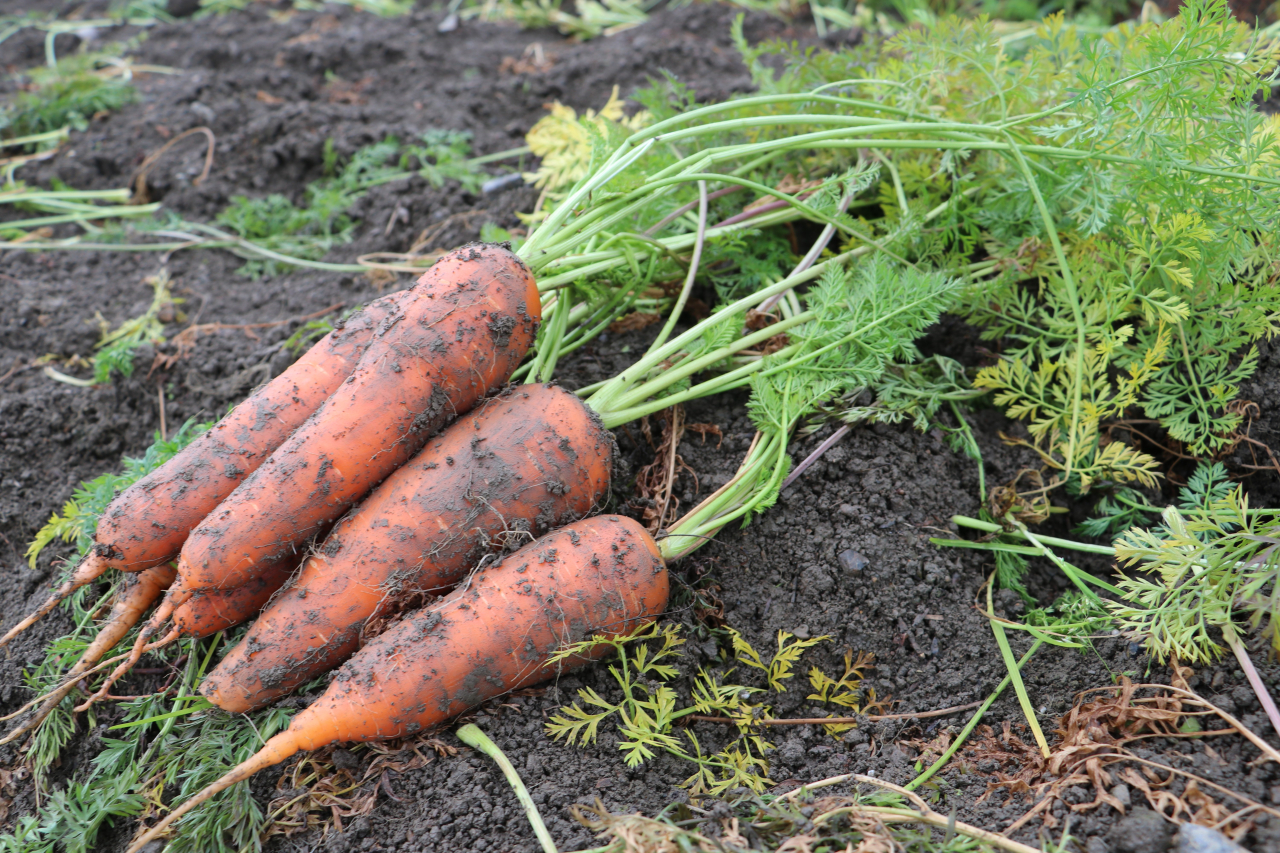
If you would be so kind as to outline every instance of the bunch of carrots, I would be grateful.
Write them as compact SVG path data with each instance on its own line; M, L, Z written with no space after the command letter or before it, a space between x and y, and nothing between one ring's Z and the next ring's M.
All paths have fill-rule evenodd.
M292 366L167 462L123 491L100 517L89 555L45 603L0 639L3 645L73 592L113 568L131 575L92 644L7 742L25 735L58 706L159 601L124 660L77 710L86 710L145 653L182 637L201 638L259 616L248 635L205 680L201 693L225 711L247 711L267 704L346 660L328 692L253 758L166 818L137 842L142 846L185 812L231 784L298 751L336 742L396 737L439 724L495 695L545 679L556 650L597 633L629 633L663 612L669 584L660 548L638 523L615 515L582 520L608 499L614 444L608 428L652 410L644 402L683 379L669 371L645 383L620 379L593 405L558 387L536 382L501 390L535 341L542 301L529 269L505 246L477 243L442 258L410 290L380 299L339 326ZM361 647L362 630L413 592L446 593L467 575L495 544L529 544ZM747 335L718 350L745 350L776 333ZM684 396L716 390L714 382L682 389Z
M501 245L475 244L443 257L411 290L375 301L315 345L304 357L166 463L124 490L100 517L90 554L46 603L2 638L6 642L76 589L114 568L132 575L89 649L8 740L27 734L93 670L159 600L129 652L80 711L102 697L142 654L183 637L200 638L258 617L243 639L206 678L200 690L211 703L232 713L259 709L341 663L326 693L253 757L148 830L133 849L148 843L189 810L234 783L299 751L334 743L398 737L438 725L496 695L539 681L582 660L549 662L563 646L596 635L628 634L660 615L669 595L666 560L696 547L729 519L673 527L661 547L638 522L619 516L587 517L608 500L615 447L609 428L684 400L743 383L777 361L751 354L778 329L711 335L762 302L834 265L809 266L673 339L670 320L644 359L582 398L559 387L536 381L504 387L535 339L541 302L534 278L518 257ZM369 625L421 592L444 595L372 639L362 636ZM817 323L823 311L809 311L780 324L790 329ZM483 565L486 554L524 544L496 565ZM691 385L690 378L719 363L711 378Z

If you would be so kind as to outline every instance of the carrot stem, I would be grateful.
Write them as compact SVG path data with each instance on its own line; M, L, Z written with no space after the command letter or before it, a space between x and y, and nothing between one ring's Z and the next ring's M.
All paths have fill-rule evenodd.
M686 305L698 272L705 243L707 225L708 197L706 181L699 181L697 185L699 192L699 214L695 242L685 282L676 303L658 336L651 345L652 348L661 347L670 336Z
M172 812L132 843L126 853L138 853L152 841L163 835L170 826L186 814L224 790L239 782L246 780L258 771L282 762L297 752L299 748L295 733L287 730L272 737L261 750L233 769Z
M105 559L92 552L77 568L70 577L61 585L57 591L38 608L8 631L0 640L0 648L4 647L15 637L53 610L61 601L81 587L101 577L108 567Z
M480 729L473 724L468 723L458 728L455 734L462 742L482 752L489 757L499 766L520 802L545 853L558 853L557 848L521 778L509 760L496 744Z

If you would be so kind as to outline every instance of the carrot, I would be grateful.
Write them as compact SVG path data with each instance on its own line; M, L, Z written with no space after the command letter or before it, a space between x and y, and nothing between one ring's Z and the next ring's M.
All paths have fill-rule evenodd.
M132 843L128 853L137 853L185 814L226 788L299 752L339 742L358 742L402 737L437 725L493 697L552 677L566 665L549 663L557 649L593 634L618 635L630 632L655 618L664 609L669 591L667 572L656 544L636 521L623 517L601 516L573 523L517 551L492 568L479 570L469 581L434 604L401 621L355 654L341 669L323 696L295 716L286 730L268 740L263 749L178 808ZM566 663L573 666L587 661L579 657Z
M350 378L318 411L191 532L179 556L179 581L170 594L176 607L197 589L231 589L256 577L265 563L293 555L298 544L335 519L385 477L413 456L433 433L506 380L532 343L541 307L534 279L522 262L502 246L477 244L447 254L424 274L383 323Z
M66 674L62 683L45 697L33 716L2 740L0 744L13 742L38 726L76 686L81 676L85 674L109 651L118 643L139 620L142 614L164 593L176 576L176 569L170 564L153 567L135 575L126 577L124 588L117 594L111 610L95 638L86 648L79 659Z
M297 567L296 561L273 566L253 581L231 590L201 590L176 609L173 616L174 634L197 639L209 636L227 628L234 627L254 617L288 581Z
M49 599L0 638L0 647L52 610L64 597L101 576L109 567L134 572L169 562L177 556L189 532L256 468L339 387L354 369L379 324L390 315L404 294L399 293L381 298L341 323L277 378L266 384L173 458L126 489L108 507L99 520L91 553Z
M494 546L519 544L588 514L607 497L614 451L613 440L593 412L568 391L549 385L527 385L494 397L432 439L420 454L393 474L355 510L344 518L303 566L296 581L265 610L242 641L206 679L200 691L216 705L234 713L262 707L346 659L358 648L362 628L413 592L443 592L452 586Z

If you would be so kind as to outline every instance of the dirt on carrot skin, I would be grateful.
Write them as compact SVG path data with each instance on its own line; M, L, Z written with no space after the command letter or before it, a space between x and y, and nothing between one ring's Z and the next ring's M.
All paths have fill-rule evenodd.
M700 5L656 14L650 23L605 40L570 45L555 34L473 23L441 36L433 12L385 21L336 6L275 20L257 6L224 17L155 27L136 53L139 62L174 66L181 74L140 78L140 102L90 124L61 154L18 175L39 186L56 177L82 189L123 186L146 155L183 130L208 125L218 139L211 176L194 187L205 156L198 136L177 145L148 172L149 193L186 217L211 220L234 193L301 195L301 187L320 176L326 137L345 155L392 132L406 140L429 128L471 130L478 155L515 147L554 98L580 109L602 106L615 84L624 94L666 68L707 98L721 98L749 84L728 36L734 9ZM770 648L777 630L834 638L807 653L787 695L773 703L778 717L831 713L806 701L808 665L838 675L845 647L876 654L877 668L866 683L902 711L950 707L981 699L1005 674L990 629L971 604L991 565L981 554L939 551L928 543L952 514L977 512L976 469L932 435L883 426L856 430L796 482L764 519L744 531L731 530L673 570L673 583L716 582L726 619L760 649ZM10 581L0 586L0 608L8 625L45 594L65 549L50 548L31 572L21 554L34 533L80 481L114 469L122 453L140 454L159 425L159 388L170 432L187 417L213 418L292 362L281 343L302 324L201 333L187 357L149 373L154 350L139 353L135 375L92 390L60 384L29 365L42 355L89 357L98 335L95 311L115 325L146 310L152 291L142 280L166 264L189 320L169 326L169 337L189 323L258 323L302 317L340 301L351 308L411 279L376 286L364 276L300 271L252 282L233 273L242 261L221 252L178 253L165 260L149 254L5 254L0 262L0 377L0 436L0 559ZM538 845L510 789L489 760L465 748L403 772L389 771L372 812L323 837L319 831L269 842L268 850L535 851ZM595 667L542 691L494 702L475 720L514 761L562 850L591 846L592 838L568 816L567 804L601 798L610 810L652 813L684 795L677 786L693 769L669 757L628 770L611 733L586 750L551 742L544 733L546 717L584 685L607 691L607 675ZM439 190L415 178L373 188L357 206L356 240L328 256L341 261L371 251L404 251L429 227L435 248L448 249L476 238L485 221L517 228L514 212L531 208L537 192L523 187L475 197L451 182ZM918 759L906 741L926 741L967 718L874 722L836 740L809 726L777 730L772 777L781 784L857 770L904 782ZM1168 672L1117 637L1088 652L1042 649L1024 672L1029 691L1046 722L1067 711L1077 690L1109 683L1121 674L1166 681ZM674 493L686 508L728 480L752 437L739 397L690 406L687 421L720 426L724 440L687 434L677 451L698 476L681 475ZM1247 766L1258 753L1238 738L1215 739L1213 755L1194 742L1148 742L1147 752L1270 805L1280 774L1273 765ZM938 808L970 823L1001 830L1031 805L1000 793L977 805L992 774L980 764L941 773ZM1107 805L1071 819L1082 850L1113 849L1163 838L1140 813L1123 818ZM618 372L644 349L645 332L610 335L567 360L562 378L572 387ZM1266 721L1234 662L1198 669L1191 685L1267 738ZM67 625L57 613L16 642L0 662L0 715L28 700L19 675ZM1280 446L1280 353L1264 344L1261 371L1241 392L1259 405L1250 437ZM1010 426L988 409L976 415L991 484L1008 481L1031 460L1000 445L994 436ZM114 718L106 706L96 729L75 738L52 777L55 785L86 766ZM970 362L980 358L976 336L954 323L930 337L930 347ZM618 431L625 474L651 462L653 452L636 425ZM5 42L5 61L27 66L43 62L43 34L21 33ZM1264 468L1246 479L1256 504L1280 502L1280 474ZM1269 464L1264 449L1243 442L1228 462L1239 475ZM760 16L748 16L748 38L809 35ZM1262 820L1245 844L1257 850L1280 848L1280 821ZM1045 602L1062 590L1061 580L1045 566L1035 566L1030 589ZM1022 720L1012 692L995 705L986 723ZM34 809L30 781L18 781L9 820ZM690 670L718 653L703 637L686 645ZM1259 653L1253 658L1272 690L1280 688L1280 669ZM119 827L100 838L103 851L122 850L131 828ZM341 754L357 777L375 756L363 750ZM264 804L274 797L275 771L252 783ZM715 724L698 723L698 738L715 744ZM997 607L1016 616L1017 597L1001 595ZM14 767L20 756L0 747L0 767ZM126 692L159 686L137 675ZM694 627L695 613L681 610L670 617ZM1038 821L1018 837L1033 842ZM1091 802L1091 789L1071 796Z
M359 649L362 636L369 637L370 621L385 621L407 600L420 607L424 597L443 595L472 569L601 507L608 498L613 455L611 434L572 393L550 385L526 385L489 399L428 442L423 451L391 476L361 506L339 522L320 551L307 559L298 576L260 617L237 648L227 653L201 686L201 693L226 711L239 712L260 707L312 680ZM422 518L437 519L431 526L418 524Z

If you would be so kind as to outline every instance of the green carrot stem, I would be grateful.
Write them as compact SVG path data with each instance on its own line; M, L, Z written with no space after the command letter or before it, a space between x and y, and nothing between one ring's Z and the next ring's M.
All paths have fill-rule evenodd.
M1011 677L1008 673L984 702L938 760L936 761L920 775L904 786L908 790L914 790L926 782L946 765L959 750L990 708L1012 681ZM1018 671L1027 663L1042 644L1043 640L1037 639L1026 653L1015 663Z
M1047 546L1047 539L1031 532L1024 524L1015 520L1014 524L1026 539L1041 550L1041 555L1050 560L1088 597L1097 600L1097 595L1085 585L1086 583L1106 590L1118 596L1124 597L1124 592L1116 586L1076 567L1062 559ZM1110 552L1114 556L1114 549Z
M134 217L152 214L160 208L159 202L141 207L118 209L102 209L57 215L7 221L0 224L0 230L20 230L64 223L89 221L97 219Z
M544 853L558 853L557 848L521 778L507 757L483 731L473 724L468 723L458 728L455 734L462 742L482 752L496 763L513 789L527 816Z
M1115 552L1113 547L1035 534L1036 539L1043 544L1107 556L1114 556ZM951 521L962 527L967 527L989 533L999 533L1004 532L1005 528L997 524L959 515L951 516Z
M687 302L699 269L702 254L705 243L707 224L708 201L707 184L705 180L698 180L699 198L699 213L695 244L685 281L678 298L666 322L651 346L657 347L662 345L669 337Z
M471 165L481 165L493 162L497 162L532 153L531 148L527 145L488 154L469 158L466 162Z
M1049 758L1051 753L1034 708L1021 677L1020 666L1015 659L1003 627L996 619L990 619L989 621L1023 713L1044 758ZM987 606L989 614L993 612L992 592L994 585L994 575L987 581Z

